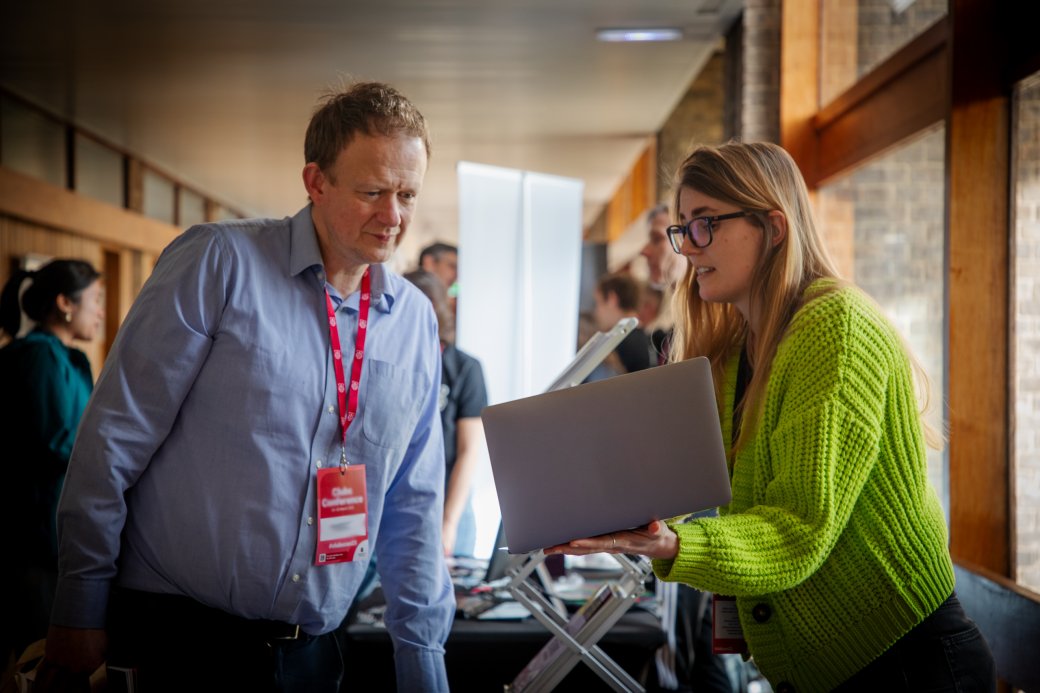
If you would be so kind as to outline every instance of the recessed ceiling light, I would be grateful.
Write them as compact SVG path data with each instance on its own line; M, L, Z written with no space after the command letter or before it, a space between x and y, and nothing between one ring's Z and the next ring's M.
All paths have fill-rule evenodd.
M602 29L597 31L597 40L605 42L663 41L677 41L683 38L682 30L675 28L658 28L656 29Z

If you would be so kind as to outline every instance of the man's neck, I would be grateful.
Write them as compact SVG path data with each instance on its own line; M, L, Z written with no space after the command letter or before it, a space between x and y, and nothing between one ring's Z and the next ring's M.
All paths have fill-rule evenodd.
M340 295L344 300L350 295L359 289L362 277L369 264L360 264L336 252L331 243L326 242L325 238L328 232L320 215L312 208L311 214L316 233L316 237L327 281Z
M345 299L360 288L361 280L368 265L350 266L336 268L330 263L323 260L326 274L326 279L329 284L334 287L343 299Z

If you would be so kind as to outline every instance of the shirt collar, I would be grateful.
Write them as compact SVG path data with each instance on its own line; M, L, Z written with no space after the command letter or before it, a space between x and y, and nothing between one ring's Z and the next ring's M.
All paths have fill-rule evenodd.
M290 276L296 276L310 268L319 289L325 289L324 268L311 213L311 205L307 205L291 219L290 232ZM382 264L372 264L370 268L371 294L371 305L380 312L389 313L394 302L394 291L389 276ZM359 310L360 292L356 292L346 299L346 309L355 311ZM330 295L337 299L341 299L330 286Z

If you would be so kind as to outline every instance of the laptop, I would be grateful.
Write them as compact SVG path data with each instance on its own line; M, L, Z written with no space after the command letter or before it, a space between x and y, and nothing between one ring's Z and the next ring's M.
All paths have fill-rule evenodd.
M526 553L576 539L603 534L728 504L732 497L709 360L703 357L484 408L482 418L510 554Z

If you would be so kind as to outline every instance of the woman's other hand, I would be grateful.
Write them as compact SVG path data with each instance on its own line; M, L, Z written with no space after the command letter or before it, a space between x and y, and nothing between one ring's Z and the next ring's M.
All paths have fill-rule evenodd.
M560 554L577 555L584 555L596 553L606 553L617 554L622 553L643 555L651 558L671 560L678 556L679 540L677 534L662 521L654 521L646 525L630 530L624 530L589 538L577 540L544 549L546 555Z

